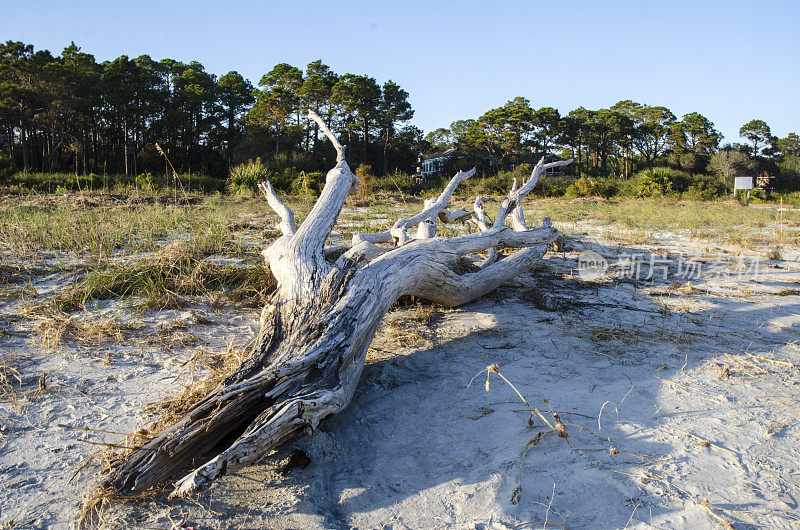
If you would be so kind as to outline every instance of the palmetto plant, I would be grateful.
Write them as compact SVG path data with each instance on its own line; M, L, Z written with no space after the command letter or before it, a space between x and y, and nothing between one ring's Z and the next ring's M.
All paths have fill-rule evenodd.
M258 184L268 179L268 167L262 163L260 158L256 158L234 167L230 171L228 186L231 192L237 193L246 190L250 190L255 196L258 192Z

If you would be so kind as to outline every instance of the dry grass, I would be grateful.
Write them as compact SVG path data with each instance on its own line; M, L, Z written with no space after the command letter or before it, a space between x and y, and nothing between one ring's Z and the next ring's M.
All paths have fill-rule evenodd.
M528 427L534 427L534 418L538 419L542 429L522 447L517 476L517 485L513 492L510 500L511 504L517 504L520 500L522 489L521 474L526 454L531 447L538 445L544 436L552 433L566 441L568 446L572 448L565 425L570 423L562 421L560 414L551 407L548 399L542 400L547 406L551 419L547 418L539 409L531 406L529 402L515 385L500 372L499 365L494 363L477 373L470 381L467 386L467 391L475 379L486 372L485 391L489 393L491 386L491 374L495 374L509 387L513 390L527 409L530 414L527 420ZM479 417L473 417L469 419L476 419Z
M123 502L132 501L151 496L151 492L122 497L112 490L107 488L99 487L90 491L88 495L82 502L76 518L75 525L78 529L89 528L100 528L105 526L103 519L104 512L114 501ZM119 451L116 444L110 444L104 448L94 453L85 461L84 465L94 462L98 463L100 477L107 475L120 460L122 456L129 453L130 449ZM145 436L143 430L131 435L126 435L122 445L133 448L144 440Z
M720 524L723 528L732 530L735 528L731 522L717 514L714 510L722 510L715 507L706 499L704 499L698 504L704 508L713 519Z
M164 351L171 351L177 347L191 347L197 345L201 340L197 337L186 331L189 323L185 320L178 320L166 324L162 324L158 326L158 331L145 337L144 342L150 345L158 346ZM212 322L200 314L192 310L192 322L201 325L206 325Z
M34 194L24 197L10 196L0 201L0 248L6 255L27 258L43 251L75 252L100 262L115 253L133 254L157 249L161 241L178 233L188 238L194 246L211 254L237 247L237 236L230 228L230 221L240 216L253 213L264 213L265 205L260 199L243 200L236 197L209 196L179 205L153 198L130 196L112 196L95 194L47 195Z
M780 246L775 246L769 250L766 254L766 258L770 260L779 261L783 260L782 250Z
M0 401L11 401L14 405L18 405L20 400L25 398L32 402L37 399L48 390L48 373L41 373L37 376L23 378L19 365L26 359L19 355L9 355L4 357L0 363Z
M436 334L433 324L440 314L438 307L434 304L418 302L417 300L414 311L408 318L396 318L390 321L387 327L390 331L391 340L396 342L401 348L413 348L421 346L425 346L430 347L434 345L436 340Z
M113 265L94 271L82 281L46 302L46 306L65 313L82 309L88 301L133 296L143 297L140 307L158 310L185 307L184 295L207 295L215 291L222 291L232 300L238 302L255 300L261 305L275 288L276 284L272 274L261 264L246 266L220 265L201 258L200 252L184 242L178 241L163 247L153 259L145 259L129 265Z
M636 333L629 329L621 329L615 325L610 327L604 326L589 326L589 339L594 342L617 341L626 344L632 344L638 342L636 335Z
M695 287L691 282L684 283L676 281L664 288L656 288L652 289L647 292L649 296L657 298L656 302L661 308L664 313L676 312L679 313L684 313L688 312L693 313L704 310L707 306L707 302L701 299L689 298L693 295L701 295L719 297L726 296L719 293L713 293L707 289Z
M418 302L416 306L416 316L414 320L428 326L432 324L436 318L440 316L439 308L434 303L428 303Z
M691 342L696 334L679 328L672 330L662 327L640 326L632 326L628 328L624 328L617 324L611 326L588 326L589 340L596 342L605 342L616 341L623 344L638 344L642 342L657 343L670 342L676 344L686 344Z
M603 230L602 235L603 238L608 241L621 244L636 245L653 245L658 243L649 230L612 228Z
M791 361L780 359L774 359L760 355L756 355L751 353L735 354L726 353L707 361L709 366L720 370L720 377L723 379L729 379L736 376L747 378L777 373L796 372L800 367Z
M775 227L782 225L795 226L800 219L800 211L780 211L774 208L757 208L733 207L725 201L693 202L658 199L619 199L595 202L581 201L573 202L561 199L529 200L526 204L525 210L526 218L533 219L547 216L568 226L586 222L607 228L613 238L615 229L622 240L632 239L646 240L648 235L658 230L686 230L693 239L706 240L713 238L718 241L740 245L747 248L757 244L774 244L778 235ZM773 227L769 237L756 237L753 233L767 227ZM629 236L623 233L626 229L634 233Z
M54 348L66 341L73 340L81 344L90 344L95 345L110 341L123 341L129 336L130 332L140 329L142 325L136 322L121 323L116 319L104 317L97 319L82 317L78 314L70 316L63 313L52 312L48 315L35 315L40 320L38 329L43 347L48 348Z
M189 382L183 390L175 396L162 402L149 404L147 408L151 412L156 412L160 417L146 431L148 436L155 435L179 419L218 385L222 380L233 372L247 356L250 352L236 347L230 342L225 352L217 352L203 349L199 349L191 358L182 364L183 369L189 372ZM196 374L201 371L209 372L203 377L197 378Z
M22 358L14 355L6 355L0 362L0 399L5 400L10 400L16 402L19 396L17 389L22 383L22 378L20 373L14 365Z
M97 488L89 493L82 503L77 515L75 523L76 528L82 529L89 528L125 527L130 525L120 523L116 523L112 521L105 521L104 516L107 509L114 502L134 502L138 500L151 498L155 490L148 491L130 496L121 496L107 488Z
M163 333L151 336L148 341L149 344L159 346L164 351L171 351L176 348L183 348L195 346L202 341L190 333L182 331L175 331L169 334Z
M544 311L555 311L568 308L570 305L574 305L569 299L562 297L556 296L542 289L536 288L534 287L523 292L520 296L520 300L532 303L537 308Z
M411 349L423 347L433 347L438 341L435 324L442 314L440 308L434 304L421 301L413 297L405 297L394 303L378 334L379 339L373 342L373 347L369 348L364 363L369 364L390 359L402 354L402 349Z
M686 295L698 294L702 294L706 295L711 294L707 289L699 288L696 287L690 282L683 283L676 281L668 285L667 292L674 292Z
M136 433L127 436L118 444L106 444L106 449L97 453L101 465L100 476L106 475L133 450L174 423L183 416L196 404L212 391L222 380L233 372L247 356L248 352L237 348L231 343L224 352L218 352L200 349L188 360L182 364L183 370L189 372L189 382L180 393L164 401L148 404L147 411L157 413L160 417L146 428L139 429ZM77 517L77 526L82 529L101 525L104 510L113 502L128 502L150 497L161 490L152 489L133 496L119 496L112 490L105 488L97 488L84 500ZM197 377L197 373L203 371L208 373L202 377Z
M426 330L415 327L408 327L404 322L393 321L388 325L391 332L391 339L397 343L401 348L413 348L421 346L432 346L433 342L430 340L431 336Z
M0 288L0 301L33 299L37 298L39 294L33 286L29 284L22 285L10 284L11 285L6 285Z
M142 334L144 325L137 321L121 322L117 319L105 317L92 318L80 313L69 315L55 311L41 311L31 313L32 317L39 321L37 329L44 348L55 348L64 343L73 342L84 346L89 345L94 346L109 342L133 341L139 344L147 344L160 347L164 351L195 346L200 342L199 338L186 331L187 323L181 320L160 326L156 332ZM193 322L203 326L212 322L207 318L192 310Z

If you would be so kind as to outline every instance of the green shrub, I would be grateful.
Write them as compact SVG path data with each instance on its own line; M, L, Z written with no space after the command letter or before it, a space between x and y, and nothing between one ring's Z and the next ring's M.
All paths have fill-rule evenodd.
M203 174L198 175L191 175L191 177L181 179L186 183L188 193L189 192L194 192L198 190L207 193L224 192L226 188L226 180ZM169 185L172 183L168 180L165 185Z
M566 195L569 188L575 181L575 177L564 175L557 175L555 176L542 176L532 191L530 196L541 197L561 197Z
M578 197L591 197L591 196L608 198L616 194L618 190L614 180L613 179L591 178L584 175L572 183L565 191L564 196L573 198Z
M260 158L257 158L231 168L228 183L229 190L233 193L240 193L248 189L255 196L258 192L258 184L268 179L269 175L267 166L262 163ZM273 181L273 185L277 184Z
M0 154L0 184L6 184L11 176L17 172L17 169L12 160L8 156L4 154Z
M638 188L639 195L644 197L663 196L670 194L673 190L671 180L668 173L659 170L645 171L639 183Z
M531 164L523 163L509 171L501 171L494 175L490 175L482 178L473 177L472 187L471 192L475 194L498 195L503 195L508 193L512 186L515 177L519 186L530 177L531 171Z
M795 191L795 192L786 193L776 197L779 202L782 198L784 205L789 205L800 206L800 192Z
M290 189L292 195L314 196L318 195L321 189L321 184L323 181L325 175L321 172L309 172L301 171L292 181Z
M419 193L424 188L431 184L427 184L418 183L413 176L399 172L385 175L381 177L375 177L372 182L373 189L388 192L399 192L411 194Z
M728 184L724 178L710 175L695 175L688 189L682 194L682 198L694 200L712 200L729 195L732 191L732 187Z
M289 193L293 193L293 187L301 172L294 167L285 167L281 170L270 173L269 180L276 189Z
M92 173L87 174L89 175L80 175L74 178L79 189L98 189L102 188L103 184L102 176Z
M145 172L136 176L135 180L138 188L148 191L152 192L156 192L160 187L161 183L153 174L149 172Z
M373 193L373 184L375 179L371 165L361 163L356 169L355 175L359 178L360 182L358 186L358 196L362 198L370 197Z
M282 152L275 156L269 157L268 164L274 173L284 175L288 170L296 176L302 171L313 171L317 169L314 159L308 153L292 151L293 152Z
M655 169L641 171L637 173L625 183L622 190L623 194L631 196L644 197L653 197L673 195L681 193L689 189L693 179L689 174L668 168L660 167Z
M597 185L594 180L584 175L579 178L571 185L567 189L565 193L566 197L583 197L595 195L597 191Z
M82 190L112 190L117 192L132 193L144 191L155 193L160 189L167 187L171 188L175 182L174 176L164 177L163 175L146 172L135 176L117 175L99 175L92 173L76 176L72 173L47 173L19 172L11 175L4 182L0 178L0 182L14 189L47 192L67 193ZM206 192L224 191L226 184L225 180L202 174L178 175L177 189L189 192L201 191Z
M6 183L12 186L19 185L23 188L46 192L50 192L54 191L62 193L80 190L97 189L102 188L103 184L103 180L102 176L93 174L77 176L71 173L42 173L23 172L12 175Z
M508 192L512 183L512 179L507 172L500 172L500 173L482 178L477 180L473 188L474 193L484 195L498 194L502 195Z
M796 188L800 180L800 157L795 155L785 155L779 164L779 167L781 175L788 179L793 180Z

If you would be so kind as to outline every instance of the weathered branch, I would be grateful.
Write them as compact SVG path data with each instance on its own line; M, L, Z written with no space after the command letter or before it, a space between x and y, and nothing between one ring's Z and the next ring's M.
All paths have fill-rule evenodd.
M531 177L518 189L516 189L516 179L508 197L502 204L493 224L494 227L502 226L505 222L507 215L512 212L520 206L522 199L527 196L534 187L543 173L548 169L555 167L563 166L572 163L573 159L553 162L545 164L543 156L532 170ZM520 208L520 210L516 215L515 230L526 230L527 226ZM514 222L512 217L512 224Z
M460 171L452 177L440 195L434 199L425 201L423 211L409 219L401 219L395 222L394 227L396 228L403 227L407 228L412 227L422 221L428 219L433 220L438 214L442 210L447 208L449 200L457 187L461 182L473 176L477 170L474 167L468 171Z
M342 267L346 266L348 261L354 264L367 263L371 261L375 258L389 250L378 246L367 241L360 241L355 245L354 245L340 256L336 263L337 266Z
M325 256L324 245L335 224L352 187L359 182L358 178L353 174L344 158L344 148L317 114L309 110L308 117L316 121L333 144L337 152L337 165L327 173L325 186L305 221L289 238L281 238L264 251L265 258L278 282L278 290L282 296L294 300L302 298L304 293L317 289L323 280L332 270Z
M485 214L485 210L483 206L483 196L477 196L474 202L473 210L474 214L474 221L475 223L481 231L487 231L489 228L487 224Z
M474 273L457 274L450 267L437 267L426 281L420 282L418 289L409 293L447 307L455 307L472 301L494 290L501 285L517 277L522 273L531 269L534 264L540 260L547 250L547 245L538 245L517 252L499 261L491 263Z
M408 219L401 219L397 221L389 231L399 247L409 241L407 234L408 229L425 222L432 223L417 231L421 239L426 239L435 236L435 223L439 212L446 209L450 198L458 185L475 174L477 168L473 168L466 172L460 171L450 180L445 188L437 198L426 200L423 211L416 215Z
M474 213L474 216L473 220L480 230L484 232L489 230L485 215L485 210L483 206L483 198L479 195L475 200L473 209ZM488 257L481 263L480 267L482 270L498 260L500 256L495 246L490 248Z
M514 231L523 231L529 229L526 222L524 217L524 213L523 209L520 204L521 198L517 202L517 206L512 209L511 214L511 225ZM514 179L514 183L512 187L512 190L516 189L517 185L516 179Z
M423 253L418 257L430 258L438 254L447 254L458 257L499 246L504 246L516 248L531 247L550 243L559 233L551 226L525 231L514 231L510 227L502 226L483 231L451 238L436 238L418 241L414 240L403 247L395 248L380 256L376 261L393 259L403 256L407 253L418 252Z
M460 171L451 179L441 194L437 197L426 200L422 211L411 218L397 220L390 230L374 233L362 233L354 234L352 240L353 246L363 240L374 244L394 242L397 246L401 246L412 240L407 233L408 229L419 225L415 239L427 239L435 236L435 224L437 216L441 220L446 223L456 222L469 217L470 213L463 210L450 211L447 209L449 200L458 184L476 174L476 167L466 172Z
M264 181L258 185L259 189L263 192L269 205L275 212L280 217L281 221L277 226L285 236L292 236L296 231L294 213L280 199L269 181Z
M452 224L470 219L473 213L462 209L452 210L445 207L436 214L431 213L431 217L420 222L417 226L417 231L415 239L429 239L436 236L436 217L444 224Z
M468 220L472 216L472 212L463 209L451 210L447 209L443 209L438 213L438 217L443 223L448 224L452 224Z
M547 221L542 228L521 232L514 231L508 227L491 228L486 231L452 238L436 238L428 240L416 240L381 254L362 269L374 276L385 278L384 292L389 292L392 298L409 294L447 306L456 306L474 300L529 269L546 251L547 245L557 237L559 233ZM501 260L489 263L477 272L460 274L453 269L463 256L487 249L493 249L499 245L519 248L529 247Z
M318 199L306 219L294 235L297 240L296 245L303 245L312 249L317 247L321 248L334 226L350 191L351 187L357 184L358 180L343 159L332 169L328 172L325 185Z
M387 243L392 242L392 236L390 231L382 231L384 232L368 233L357 233L352 236L351 246L354 246L363 241L369 242L374 244Z
M345 148L331 131L327 125L317 113L312 110L308 110L307 118L311 119L317 123L317 124L326 136L331 142L337 153L337 163L341 162L345 160Z
M251 355L210 393L194 405L180 420L136 449L105 479L104 486L124 495L139 493L182 474L173 494L182 496L209 486L216 479L256 460L272 449L301 432L313 431L325 417L341 412L353 397L373 334L390 307L399 297L410 294L448 306L460 305L480 297L534 266L558 234L546 219L541 228L528 230L521 213L512 217L513 229L504 225L506 216L514 212L546 168L569 163L537 164L529 180L517 190L516 183L492 226L488 225L480 196L475 202L474 213L448 209L448 202L458 184L475 173L474 169L456 174L438 198L428 200L419 215L397 221L389 232L356 235L350 250L338 245L323 248L356 179L344 159L344 149L317 114L309 113L336 147L338 164L328 172L322 193L301 226L295 230L293 212L281 202L269 182L260 186L269 204L280 215L282 235L263 253L279 285L261 314L261 328ZM482 231L451 238L436 237L436 218L448 223L471 217ZM462 260L487 249L490 257L477 272L463 272ZM501 258L497 246L523 249ZM397 246L380 247L375 243L388 243L394 238ZM417 226L415 238L407 235L407 230Z

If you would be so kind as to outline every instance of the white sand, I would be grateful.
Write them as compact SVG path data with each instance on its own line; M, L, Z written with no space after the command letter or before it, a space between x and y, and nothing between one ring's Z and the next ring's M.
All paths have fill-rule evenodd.
M710 360L746 353L800 364L798 337L800 295L777 296L781 289L800 289L800 265L795 262L765 262L757 278L722 278L693 281L698 293L667 289L677 269L677 258L669 258L670 277L666 280L585 284L563 274L575 267L579 249L591 247L612 260L621 252L686 252L692 244L673 233L660 246L618 247L586 238L565 255L549 254L544 269L467 306L438 312L429 330L417 321L415 308L392 311L373 344L375 361L365 368L358 392L348 410L325 422L312 436L287 444L261 463L227 477L195 499L168 503L165 498L111 507L103 515L103 524L165 529L184 519L194 528L544 528L544 520L571 528L710 528L716 523L700 504L706 498L724 520L761 527L795 528L800 520L800 421L798 371L785 365L749 358L760 369L734 370L727 380ZM190 375L182 363L194 354L193 346L166 351L157 345L139 345L133 338L91 347L68 341L54 350L43 349L29 322L4 318L0 355L15 358L26 390L35 389L40 375L47 372L48 387L40 397L0 402L3 442L0 453L0 519L27 528L68 528L93 479L89 467L69 482L75 467L98 447L77 440L119 442L118 435L67 430L57 423L130 433L154 418L141 409L180 390ZM204 349L224 349L229 339L244 344L254 336L258 313L229 310L214 314L198 299L196 309L217 322L199 326L190 311L169 311L137 317L145 324L139 335L157 331L158 326L183 318ZM531 404L549 415L544 399L564 419L568 440L547 433L521 457L525 446L544 428L530 417L514 391L494 374L487 394L485 371L468 387L471 378L494 362ZM521 294L535 286L557 297L563 308L544 312ZM278 472L297 447L307 452L312 464L283 476ZM405 328L427 333L430 342L406 338L407 347L398 346ZM96 311L128 316L121 304L105 302ZM17 310L14 304L3 307L4 316ZM707 447L687 432L714 443Z

